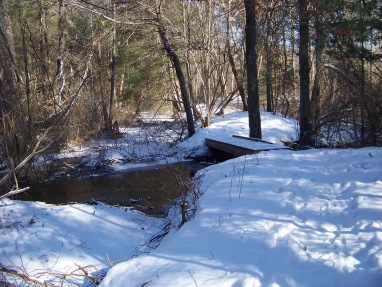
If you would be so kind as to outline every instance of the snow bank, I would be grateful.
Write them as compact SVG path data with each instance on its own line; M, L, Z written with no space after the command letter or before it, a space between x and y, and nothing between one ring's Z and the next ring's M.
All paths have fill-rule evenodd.
M177 148L181 150L185 155L189 155L190 151L193 156L203 155L207 151L207 147L205 143L205 138L209 138L213 139L217 137L222 138L226 137L230 138L234 135L245 136L249 136L248 123L248 112L237 112L237 111L222 117L214 116L212 119L212 125L206 128L198 128L196 134L182 143L178 144ZM297 139L298 135L296 128L296 124L295 120L276 116L270 113L261 110L262 140L277 144L282 144L282 141L292 141Z
M149 217L135 211L101 204L60 206L7 200L0 202L0 263L26 273L41 281L56 275L71 272L81 266L91 266L86 270L91 274L114 265L100 285L105 287L132 286L265 286L273 287L290 286L305 286L374 287L381 286L382 278L382 148L366 148L342 150L272 151L235 159L207 168L199 173L204 176L201 186L203 193L195 218L176 232L172 231L162 242L159 248L135 258L143 250L139 247L159 231L163 225L163 220ZM149 137L143 132L128 128L123 138L116 141L103 143L100 151L90 144L80 149L73 147L64 157L85 155L91 163L101 156L112 161L117 171L136 166L136 158L153 158L158 162L168 162L206 151L205 138L248 134L248 113L236 112L223 117L213 117L211 127L199 129L194 136L176 146L166 138ZM297 138L295 121L261 112L263 139L274 143ZM64 281L63 286L92 286L90 282L83 279L83 272L78 270L79 276L72 276L73 282Z
M100 277L98 273L104 268L122 261L127 260L143 251L136 249L161 229L162 220L146 216L142 213L128 208L111 206L100 203L94 204L76 204L61 206L50 205L39 202L32 202L12 201L7 199L0 202L0 236L1 264L43 282L48 280L57 285L64 274L69 274L73 272L72 276L68 276L64 286L79 286L83 283L85 287L90 283L84 280L84 272L77 267L84 268L88 273Z
M161 246L150 253L117 265L109 271L101 286L185 286L342 286L382 286L382 150L374 147L356 150L339 150L279 151L265 152L258 155L238 158L203 170L204 178L202 189L205 193L200 201L200 208L194 220L187 223L176 233L163 241Z

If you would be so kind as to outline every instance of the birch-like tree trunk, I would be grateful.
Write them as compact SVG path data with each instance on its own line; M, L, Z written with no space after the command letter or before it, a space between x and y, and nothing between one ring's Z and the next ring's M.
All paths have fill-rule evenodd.
M61 105L63 101L63 95L65 87L66 82L64 70L64 62L66 47L66 32L67 34L66 27L66 8L64 0L59 0L59 4L58 35L58 46L57 67L56 78L55 80L58 84L58 88L56 97L57 99L57 105Z
M116 60L116 25L113 21L112 26L113 24L112 33L112 37L111 41L112 41L110 69L110 74L111 72L110 79L110 88L109 105L109 109L107 125L107 130L112 131L113 120L114 102L116 92L115 92ZM111 4L112 16L113 20L115 17L115 6L113 2L113 0L111 0L110 4Z

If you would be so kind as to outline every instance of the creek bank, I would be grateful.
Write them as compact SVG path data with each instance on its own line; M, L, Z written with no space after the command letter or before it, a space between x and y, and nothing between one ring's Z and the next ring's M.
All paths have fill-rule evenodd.
M98 174L97 176L75 177L66 177L48 181L32 186L30 190L24 193L13 197L13 199L32 201L40 201L48 204L91 203L101 202L110 205L116 205L135 208L149 215L159 216L163 216L172 205L174 200L186 194L185 186L187 181L191 181L196 172L206 166L203 164L189 161L178 163L143 167L117 173Z

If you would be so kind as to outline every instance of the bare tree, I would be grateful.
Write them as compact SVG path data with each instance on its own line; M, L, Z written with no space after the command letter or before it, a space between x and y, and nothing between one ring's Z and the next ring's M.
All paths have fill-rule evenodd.
M310 84L310 75L309 52L309 23L308 0L298 0L299 24L299 32L300 36L299 53L300 77L300 146L313 146L312 129L309 86Z
M255 138L262 138L260 113L259 98L258 75L257 64L257 54L256 47L257 43L256 26L256 15L255 13L256 1L245 0L244 2L246 13L246 24L245 28L246 42L246 55L247 75L248 97L249 130L249 136Z
M90 64L93 54L93 50L92 48L87 57L86 65L81 78L78 84L76 89L72 95L65 108L56 115L54 120L45 130L41 135L29 154L0 180L0 186L3 186L5 184L13 177L15 181L15 188L0 197L0 200L18 193L28 190L28 188L20 189L17 182L17 175L32 159L38 155L43 153L49 149L55 143L58 138L54 139L49 139L49 133L66 119L73 108L75 103L86 80L88 76L89 68ZM6 118L2 117L3 125L5 125L5 119ZM47 121L50 119L46 119Z
M179 83L183 105L185 110L187 121L188 132L188 136L190 137L195 134L195 128L193 118L192 110L186 83L185 78L178 55L166 35L166 30L164 25L162 21L161 7L159 6L156 10L156 23L158 30L163 46L163 47L174 66L175 70Z
M316 12L314 16L315 40L315 59L314 63L315 71L314 80L312 90L311 103L312 115L312 119L315 131L319 128L318 118L319 119L321 111L320 110L321 86L323 75L323 55L325 47L325 36L323 24L323 12L319 13L318 11L323 11L320 8L320 1L315 0L313 3L314 9Z
M234 57L233 48L231 44L231 31L234 33L232 30L231 23L231 15L232 11L231 0L228 0L228 2L224 8L225 8L226 12L225 11L226 17L226 50L228 58L229 63L232 71L232 74L235 80L237 88L243 104L243 111L248 111L247 95L246 94L243 81L243 78L239 76L239 73L237 69Z
M111 75L110 78L110 86L109 107L108 119L106 125L106 126L109 131L112 131L113 120L114 106L114 102L116 93L115 89L116 67L116 51L117 49L116 44L117 38L116 40L117 35L116 30L116 25L113 21L112 26L112 32L111 39L112 45L111 49L110 70ZM112 0L110 1L112 17L114 20L115 16L115 5Z

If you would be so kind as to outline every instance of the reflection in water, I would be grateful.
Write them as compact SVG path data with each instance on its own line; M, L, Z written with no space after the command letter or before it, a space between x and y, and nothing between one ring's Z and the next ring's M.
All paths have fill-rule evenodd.
M80 179L61 179L31 187L31 190L24 194L19 195L16 199L27 200L40 201L52 204L64 204L72 202L90 202L93 200L100 201L111 205L134 206L148 214L155 215L160 215L166 212L171 202L180 196L181 192L179 183L173 175L175 169L186 169L189 176L191 176L198 170L206 166L192 162L185 162L176 164L140 169L118 174L112 174Z

